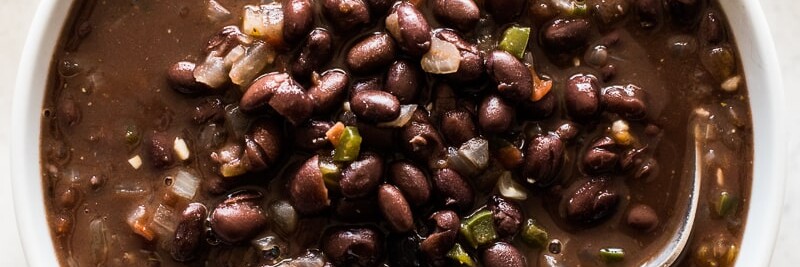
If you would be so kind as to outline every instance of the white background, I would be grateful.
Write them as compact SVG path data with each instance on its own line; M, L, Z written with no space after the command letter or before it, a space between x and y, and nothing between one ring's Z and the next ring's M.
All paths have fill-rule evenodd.
M13 93L18 62L31 20L39 0L0 0L0 266L23 266L25 262L17 234L11 196L9 161L9 129L11 113L11 97ZM796 0L760 0L773 34L783 74L788 104L788 120L790 140L790 152L788 166L800 166L800 148L796 136L800 136L800 105L797 100L800 95L796 82L800 76L800 1ZM800 208L800 181L791 176L798 170L790 169L788 173L782 223L771 266L800 266L800 259Z

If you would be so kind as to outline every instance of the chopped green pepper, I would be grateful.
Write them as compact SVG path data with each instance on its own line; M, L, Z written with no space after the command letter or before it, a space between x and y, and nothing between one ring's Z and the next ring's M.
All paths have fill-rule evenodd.
M624 260L625 253L623 249L621 248L602 248L604 249L600 249L599 255L601 260L606 263L613 263L620 262Z
M738 201L736 197L729 193L723 190L718 196L717 200L715 204L715 211L719 217L723 217L733 213L738 206Z
M451 259L455 262L460 266L475 267L476 265L472 258L470 256L463 248L459 243L456 243L452 249L447 253L447 257Z
M520 59L523 58L528 42L530 35L531 29L528 27L511 26L504 33L499 45L500 49L508 52Z
M465 219L461 226L460 231L464 238L471 244L473 248L477 248L481 245L484 245L492 242L498 237L494 226L494 222L492 212L487 210L484 210L476 213Z
M333 160L339 162L347 162L354 161L358 157L362 140L361 136L359 134L357 127L351 126L347 126L341 136L339 142L334 151Z
M337 164L330 160L330 158L326 159L319 158L318 165L324 181L327 187L338 187L341 174L341 170Z
M548 241L548 235L546 231L536 225L535 221L532 219L528 219L522 230L521 235L523 241L532 246L543 248L547 245Z

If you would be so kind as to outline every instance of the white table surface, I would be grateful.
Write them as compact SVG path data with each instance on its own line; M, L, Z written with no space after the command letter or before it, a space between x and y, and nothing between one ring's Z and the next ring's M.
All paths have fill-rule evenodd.
M0 218L0 266L24 266L25 262L16 229L16 223L12 211L11 189L9 179L9 134L6 125L10 125L11 100L20 55L38 0L0 0L0 65L0 126L0 158L0 211L4 213ZM765 12L773 34L787 90L786 99L793 102L789 107L790 152L788 166L800 166L800 144L796 133L800 132L800 106L795 101L800 98L800 92L794 79L800 76L800 32L797 28L800 23L800 0L761 0ZM787 189L779 238L774 252L771 266L800 266L800 254L797 250L800 246L800 181L791 175L798 170L790 170L786 185Z

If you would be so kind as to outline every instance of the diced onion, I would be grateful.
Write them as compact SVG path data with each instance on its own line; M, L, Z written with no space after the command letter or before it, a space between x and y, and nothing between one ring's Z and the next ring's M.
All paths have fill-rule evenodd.
M497 186L498 190L502 196L508 198L521 201L526 200L528 196L526 191L520 184L513 180L511 173L505 170L500 176L498 180Z
M146 240L151 241L155 238L155 234L150 227L148 222L149 218L146 207L144 205L140 205L128 216L126 221L131 228L133 232L145 238Z
M189 159L190 155L190 151L186 143L182 138L178 137L176 137L174 141L173 149L177 157L181 160L185 160Z
M489 154L488 142L486 140L479 138L474 138L464 143L458 150L450 148L448 152L447 162L449 167L466 176L474 176L479 174L485 170L488 166Z
M458 71L461 59L460 52L454 44L445 41L433 36L430 50L421 58L421 68L426 72L434 74L445 74L454 73Z
M247 48L246 50L245 46L241 45L237 45L236 47L232 48L224 58L224 65L228 68L230 68L236 62L237 62L243 58L246 53Z
M195 196L198 188L200 184L200 179L195 176L187 171L179 170L173 179L173 181L170 187L170 191L175 195L184 199L185 200L192 200Z
M101 266L105 265L108 255L109 248L108 245L108 239L107 235L108 229L105 223L102 218L94 218L89 224L90 244L93 263L97 266Z
M229 75L233 83L240 85L246 85L253 81L258 76L259 72L274 61L276 54L274 50L266 43L257 41L251 47L247 48L245 53L238 61L234 62Z
M153 229L157 232L159 237L164 238L168 237L174 234L175 230L177 227L177 222L178 218L176 212L171 208L160 203L153 213L152 220L150 224Z
M274 46L279 46L283 44L283 13L281 4L278 2L274 2L269 4L256 6L252 5L248 5L244 7L243 28L244 33L264 40Z
M276 225L283 231L288 234L292 233L296 230L299 216L293 206L289 202L285 201L276 202L270 206L270 213Z
M142 164L142 160L140 156L138 155L136 155L128 160L128 162L133 168L138 170L141 166Z
M229 66L226 65L224 58L213 54L210 54L205 60L204 62L197 66L193 73L195 78L197 81L207 85L212 88L218 88L225 84L228 80L228 70Z
M394 128L404 127L410 120L418 107L415 103L411 105L401 105L401 109L400 114L395 120L387 122L379 123L378 126L381 127L396 127Z
M208 0L207 11L206 15L209 19L214 22L221 22L230 18L232 13L215 0Z

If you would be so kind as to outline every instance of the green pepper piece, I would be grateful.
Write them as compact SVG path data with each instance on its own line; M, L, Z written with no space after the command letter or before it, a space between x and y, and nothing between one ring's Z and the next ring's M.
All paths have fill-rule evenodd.
M499 45L499 49L506 51L520 59L523 58L528 42L530 35L531 29L528 27L524 27L512 26L507 29L504 33Z
M498 237L494 226L494 222L492 212L487 210L484 210L476 213L465 219L460 228L460 232L473 248L477 248L481 245L484 245L492 242Z
M620 262L624 260L625 253L623 249L621 248L602 248L604 249L600 249L599 255L601 260L606 263L613 263Z
M476 264L470 256L463 248L459 243L456 243L452 249L448 252L446 256L454 261L458 263L458 266L476 267Z
M362 140L357 128L353 126L347 126L341 136L339 143L335 148L333 157L334 161L341 162L349 162L353 161L358 157Z
M548 237L548 233L543 229L537 226L533 219L528 219L522 230L521 235L523 241L532 246L540 248L543 248L547 246L549 238Z
M588 7L585 0L577 0L572 2L572 6L570 10L570 15L576 17L582 17L588 14Z
M321 158L318 162L318 166L319 168L326 186L331 187L338 188L341 175L341 171L338 165L330 160L329 157L326 161Z
M715 210L718 216L723 217L731 214L735 211L738 206L738 201L736 197L729 193L723 190L719 195L717 200L715 204Z

